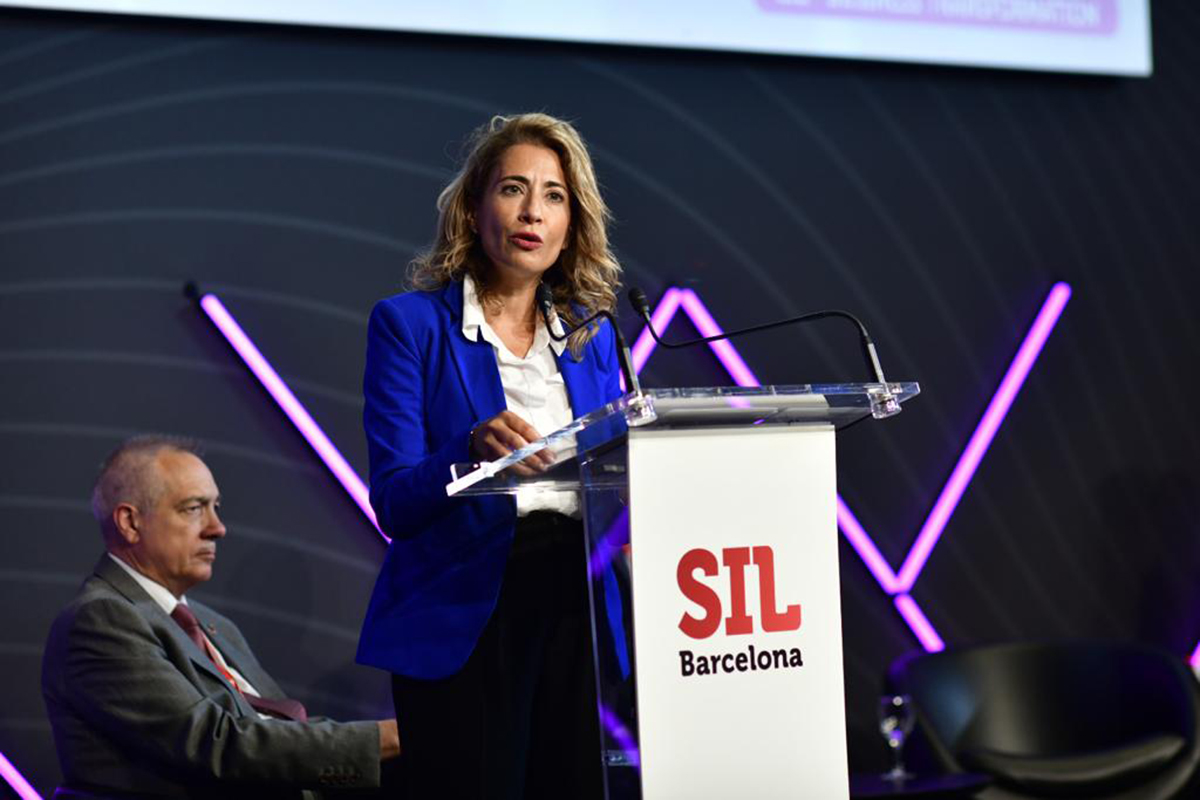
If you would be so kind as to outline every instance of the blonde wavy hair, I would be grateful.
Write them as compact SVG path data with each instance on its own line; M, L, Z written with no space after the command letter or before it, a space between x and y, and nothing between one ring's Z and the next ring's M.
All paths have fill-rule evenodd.
M409 266L409 284L417 290L436 290L469 274L476 284L481 302L487 303L491 289L491 266L471 225L494 168L506 150L517 144L532 144L546 147L557 154L567 183L571 217L567 241L557 261L542 277L552 291L558 315L570 326L601 310L614 312L622 269L609 247L607 229L612 217L600 193L590 156L577 130L568 122L539 112L510 116L494 116L489 123L475 130L468 141L468 155L461 169L436 200L439 214L436 238L431 248L414 259ZM587 341L596 333L594 325L574 333L568 343L573 354L578 357Z

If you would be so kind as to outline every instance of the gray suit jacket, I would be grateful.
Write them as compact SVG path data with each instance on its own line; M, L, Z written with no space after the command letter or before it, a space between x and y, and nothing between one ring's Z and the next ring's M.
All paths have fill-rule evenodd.
M66 786L106 796L173 797L186 798L299 797L301 788L378 786L380 774L378 727L374 721L341 723L317 719L306 723L261 719L240 694L232 689L205 654L129 575L105 555L52 627L43 658L42 689ZM234 623L202 604L189 600L189 605L222 655L267 698L284 697L277 683L263 670Z

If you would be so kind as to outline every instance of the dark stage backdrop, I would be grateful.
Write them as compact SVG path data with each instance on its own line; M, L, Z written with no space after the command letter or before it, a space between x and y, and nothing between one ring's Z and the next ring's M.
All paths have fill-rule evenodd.
M840 491L894 568L901 563L1051 285L1065 279L1075 292L912 594L948 645L1031 637L1114 637L1159 643L1186 657L1200 636L1196 397L1200 322L1196 320L1200 143L1200 9L1182 1L1155 3L1156 76L1138 80L32 13L0 12L0 609L0 749L46 793L59 776L39 691L39 666L46 629L101 551L86 499L97 462L120 438L158 430L204 438L230 526L212 582L194 593L236 618L285 688L320 712L345 719L386 714L390 704L384 675L353 664L357 630L384 547L374 531L180 288L188 278L219 294L361 475L366 469L360 391L366 316L375 299L399 290L406 261L432 236L435 194L451 173L464 134L494 113L542 109L574 119L594 149L628 283L642 285L655 300L668 285L693 287L727 328L820 307L852 308L872 327L890 377L920 381L924 392L897 418L848 431L839 449ZM853 769L878 769L885 759L873 718L883 669L918 642L853 550L841 547L849 748ZM861 380L862 370L852 335L835 325L752 337L738 347L762 382ZM655 354L645 374L651 386L729 383L711 353ZM692 333L682 316L671 333Z

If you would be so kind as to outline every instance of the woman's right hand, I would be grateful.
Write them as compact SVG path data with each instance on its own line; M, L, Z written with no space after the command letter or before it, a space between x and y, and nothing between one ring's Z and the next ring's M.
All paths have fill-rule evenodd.
M510 410L505 410L476 426L471 432L469 449L471 457L478 461L490 461L502 458L542 437L531 425ZM529 476L545 471L556 460L549 447L510 467L516 475Z

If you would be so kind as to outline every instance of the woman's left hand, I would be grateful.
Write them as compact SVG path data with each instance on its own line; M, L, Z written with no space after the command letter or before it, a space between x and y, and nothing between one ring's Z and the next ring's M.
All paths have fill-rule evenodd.
M469 449L472 458L481 461L495 460L506 456L541 437L534 427L511 411L505 410L475 427L471 432ZM526 477L545 471L556 460L549 447L510 467L515 474Z

